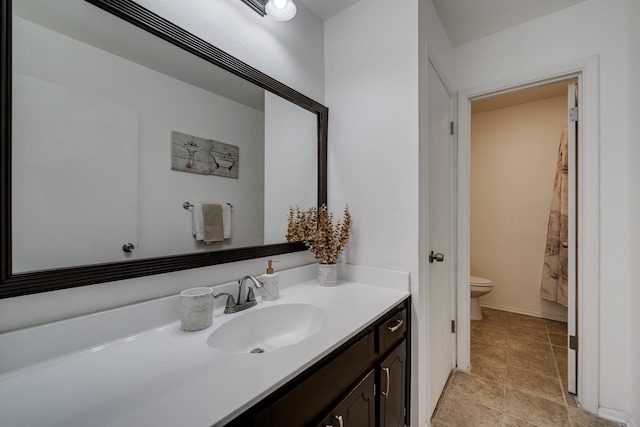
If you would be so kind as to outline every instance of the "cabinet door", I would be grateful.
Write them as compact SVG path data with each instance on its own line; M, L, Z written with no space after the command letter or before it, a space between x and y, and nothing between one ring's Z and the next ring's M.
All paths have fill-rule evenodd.
M361 382L353 389L348 394L317 427L375 427L375 377L374 372L372 369Z
M381 363L379 368L380 372L380 403L379 407L380 423L380 427L394 427L405 426L406 390L406 374L407 370L406 359L406 341L403 340Z
M271 425L275 427L306 427L314 424L318 417L325 413L332 405L341 396L373 366L374 348L374 342L373 333L369 333L352 346L277 401L271 407Z

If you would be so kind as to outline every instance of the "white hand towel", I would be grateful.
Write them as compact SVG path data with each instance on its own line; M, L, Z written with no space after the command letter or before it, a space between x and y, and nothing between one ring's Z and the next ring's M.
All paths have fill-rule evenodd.
M192 208L192 232L195 237L197 241L204 241L204 224L203 213L201 204L195 203Z
M232 209L231 205L224 203L222 205L222 209L223 229L224 239L228 239L231 238L231 231L232 229L231 224L231 219Z

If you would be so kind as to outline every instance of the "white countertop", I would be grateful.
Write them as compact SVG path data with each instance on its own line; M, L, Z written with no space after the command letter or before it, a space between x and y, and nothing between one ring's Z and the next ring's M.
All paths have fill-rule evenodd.
M407 291L374 286L355 281L341 281L336 287L322 288L314 280L282 289L277 301L259 301L257 306L236 314L223 314L221 308L215 309L212 328L196 332L183 332L178 321L128 337L114 340L93 348L74 352L4 373L0 377L0 415L2 425L21 426L177 426L200 426L221 425L231 420L345 342L409 295ZM251 310L287 303L306 303L323 309L327 316L322 332L307 339L302 344L258 354L229 354L210 347L206 340L215 329L231 319Z

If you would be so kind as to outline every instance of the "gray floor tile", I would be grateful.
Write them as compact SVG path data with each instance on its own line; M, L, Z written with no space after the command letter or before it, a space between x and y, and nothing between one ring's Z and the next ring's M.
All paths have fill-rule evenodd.
M548 332L567 335L568 331L566 322L562 322L550 320L545 320L545 322Z
M569 426L569 419L566 405L561 404L512 388L507 388L505 400L505 412L510 415L537 425L547 427L552 427Z
M472 400L485 406L502 411L504 405L505 387L503 383L490 380L463 372L456 372L450 384L448 392L461 397L465 399Z
M498 426L502 423L503 415L503 411L494 409L459 396L447 393L444 398L434 420L451 426L460 427L493 427Z
M605 420L578 408L574 396L567 392L567 372L566 323L548 320L491 309L483 308L484 320L471 322L471 368L469 372L455 372L448 383L440 399L431 425L435 427L495 426L522 427L570 426L575 427L612 427L620 424Z
M567 348L567 335L565 334L550 333L552 332L549 333L549 338L551 342L552 345L557 346L563 347Z
M557 375L556 361L552 353L544 354L538 354L529 352L525 350L519 350L510 348L508 351L507 363L508 365L536 372L545 375Z
M564 395L560 380L557 376L547 376L510 366L507 367L507 379L506 384L511 387L535 395L563 404L564 402Z

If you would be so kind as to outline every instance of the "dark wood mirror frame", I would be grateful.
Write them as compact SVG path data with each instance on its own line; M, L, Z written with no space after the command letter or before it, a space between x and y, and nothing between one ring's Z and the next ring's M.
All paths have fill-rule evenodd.
M305 249L303 243L285 243L145 259L12 274L11 203L11 62L12 0L0 0L0 52L0 163L2 168L0 178L0 207L1 267L0 298L5 298L88 285L170 272L301 251ZM318 147L318 207L327 202L327 140L328 108L283 84L130 0L85 0L209 62L216 65L317 115Z

